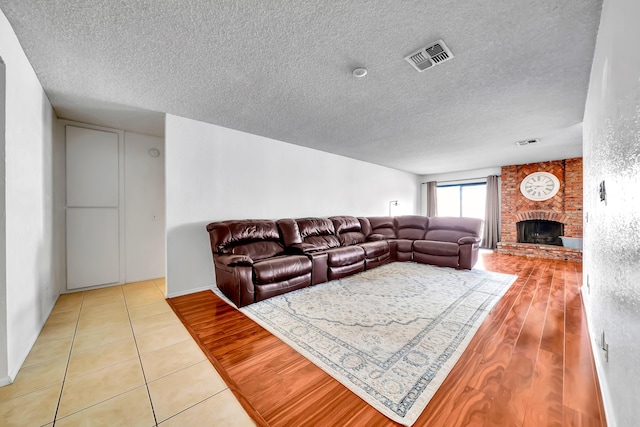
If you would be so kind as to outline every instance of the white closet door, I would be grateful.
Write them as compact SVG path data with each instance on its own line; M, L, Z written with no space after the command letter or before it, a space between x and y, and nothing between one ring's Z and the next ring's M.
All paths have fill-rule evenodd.
M69 208L67 212L67 289L73 289L119 282L119 263L118 208Z
M118 207L118 133L100 131L70 126L66 126L66 159L67 207Z
M119 221L119 142L117 133L101 131L70 126L66 126L66 147L67 247L67 289L73 289L115 283L119 283L120 268Z

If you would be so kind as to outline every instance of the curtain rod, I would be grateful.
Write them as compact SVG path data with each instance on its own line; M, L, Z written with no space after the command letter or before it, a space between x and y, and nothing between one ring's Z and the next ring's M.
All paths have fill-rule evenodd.
M486 180L487 177L486 176L484 177L470 178L464 179L460 179L441 181L435 181L438 183L460 182L465 181L469 181ZM423 182L420 184L426 184L429 182ZM499 177L502 175L497 175L495 176Z

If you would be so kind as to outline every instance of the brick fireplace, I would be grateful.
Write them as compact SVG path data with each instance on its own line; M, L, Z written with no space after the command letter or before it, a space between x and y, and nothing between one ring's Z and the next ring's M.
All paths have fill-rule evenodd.
M582 157L562 160L520 165L503 166L501 172L501 226L500 241L498 245L498 252L508 254L544 258L577 261L582 261L582 251L555 245L536 243L518 243L517 222L532 220L552 221L562 224L564 236L581 238L583 229L582 218ZM548 172L554 174L560 182L560 189L554 197L544 201L532 201L523 196L520 190L520 184L525 177L534 172Z

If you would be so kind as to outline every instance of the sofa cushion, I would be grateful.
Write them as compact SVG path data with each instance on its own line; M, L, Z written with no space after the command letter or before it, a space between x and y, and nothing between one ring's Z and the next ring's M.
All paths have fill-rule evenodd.
M477 218L459 217L435 217L429 219L428 228L428 232L449 230L448 231L458 232L457 236L460 236L454 240L464 236L472 236L479 237L482 229L483 220ZM431 238L430 240L442 240L440 239L435 239ZM435 233L434 235L439 235L439 233Z
M337 235L348 232L361 232L362 227L360 223L356 217L350 216L334 216L329 218L333 222L335 231Z
M342 246L346 246L358 244L366 241L366 237L362 231L361 223L356 217L350 216L335 216L330 218L333 222L336 234L338 237Z
M311 245L315 247L314 251L318 251L331 249L340 247L340 242L336 236L326 235L320 236L311 236L304 239L304 244Z
M325 250L339 247L340 243L335 233L335 230L332 221L326 218L305 218L295 220L297 224L301 238L303 243L315 245L316 250Z
M303 239L309 236L320 235L335 235L335 229L332 221L327 218L304 218L300 219L295 220L298 226L300 234Z
M365 235L360 232L348 232L339 235L339 239L342 246L348 246L366 242Z
M367 219L370 224L371 230L370 234L377 234L382 235L389 239L397 238L396 232L395 225L393 217L368 217Z
M360 222L361 228L362 233L366 236L371 235L372 231L371 225L368 219L364 217L357 217L358 221Z
M256 284L255 289L255 302L260 301L295 290L310 286L311 282L311 274L307 272L307 274L295 277L285 280L277 282Z
M401 239L400 239L395 240L395 241L397 245L397 251L402 252L412 252L413 240Z
M424 216L412 215L407 215L394 218L397 236L400 239L418 240L424 238L426 230L427 230L428 218Z
M414 252L443 256L457 256L459 252L459 247L458 243L437 241L423 240L418 240L414 242L413 247Z
M253 266L255 282L260 284L278 282L306 274L311 272L312 265L311 261L308 257L300 255L294 255L290 256L284 256L267 259L254 264Z
M428 230L425 236L425 240L445 242L453 242L457 243L460 238L467 236L469 236L469 234L465 232L456 230Z
M278 227L283 241L286 246L291 246L295 244L302 244L302 238L296 220L289 218L284 219L280 219L276 221Z
M270 220L234 220L232 221L224 221L211 223L207 225L207 231L209 231L212 249L214 253L223 254L230 254L245 255L251 257L254 261L265 258L276 256L283 253L284 249L276 223Z
M260 241L256 242L240 245L230 247L230 252L224 252L236 255L244 255L250 257L255 262L267 258L269 258L280 255L284 253L284 248L281 243L272 241Z
M368 259L376 258L389 253L389 245L387 241L374 241L372 242L361 243L359 246L363 248L365 252L365 257Z
M350 265L364 260L365 256L364 250L359 246L349 246L332 249L327 251L328 257L328 267L345 266Z

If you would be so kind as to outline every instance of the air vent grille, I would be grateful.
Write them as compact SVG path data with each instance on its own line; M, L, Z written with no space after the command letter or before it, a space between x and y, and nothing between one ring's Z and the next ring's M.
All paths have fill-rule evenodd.
M524 140L518 141L517 140L516 145L521 146L527 146L525 145L535 144L539 142L539 139L530 139L528 140Z
M453 58L454 56L442 40L439 41L420 49L418 51L414 52L406 57L405 58L410 64L420 72Z

